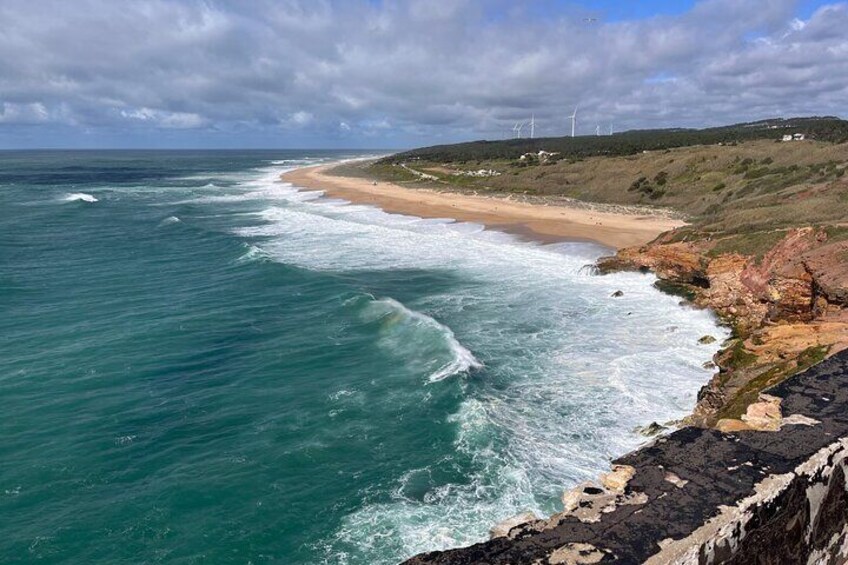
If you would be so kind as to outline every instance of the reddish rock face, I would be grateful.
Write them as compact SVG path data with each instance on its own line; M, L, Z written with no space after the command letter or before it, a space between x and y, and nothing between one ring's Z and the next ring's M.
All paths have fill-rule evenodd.
M651 270L661 279L705 288L699 295L698 302L719 312L755 326L767 321L801 321L814 319L817 314L817 297L823 297L830 303L848 305L848 242L826 243L826 233L809 228L793 229L759 261L753 257L736 254L724 254L710 260L706 254L714 243L704 241L668 243L656 242L645 246L623 249L614 257L601 260L599 266L602 272L626 269Z
M746 327L755 327L761 323L768 311L767 305L762 301L745 285L741 276L749 263L749 258L736 254L727 254L712 260L707 269L707 278L710 286L699 294L698 303L703 306L711 308L724 317L733 317L740 324Z
M809 227L792 230L758 261L755 257L729 253L710 258L708 254L716 242L704 241L668 243L670 236L662 237L649 245L621 250L615 257L601 260L598 265L601 272L628 269L652 270L660 279L691 286L695 292L695 302L732 321L738 334L748 339L737 339L715 357L715 362L721 370L701 392L692 422L709 423L740 394L751 394L749 383L755 380L771 386L802 365L805 352L823 347L832 354L848 347L848 242L828 243L826 232Z
M820 243L816 232L811 228L802 228L789 231L785 238L769 251L765 255L760 263L749 260L739 276L740 281L751 294L752 298L767 305L766 318L771 321L788 320L808 320L813 318L813 278L805 267L802 258L804 254Z
M804 265L815 281L819 293L824 296L827 301L835 304L848 305L848 241L844 241L825 245L804 254L802 258Z
M741 278L746 287L755 293L762 295L764 299L769 299L768 293L769 287L775 278L796 278L805 274L805 270L800 260L801 255L812 248L816 243L813 228L803 228L790 231L781 241L765 254L761 262L750 261L741 274Z
M669 244L649 245L641 247L625 249L619 252L618 258L624 266L630 264L642 269L648 269L654 272L659 278L684 283L700 285L704 280L707 262L703 254L703 249L696 244L679 242Z

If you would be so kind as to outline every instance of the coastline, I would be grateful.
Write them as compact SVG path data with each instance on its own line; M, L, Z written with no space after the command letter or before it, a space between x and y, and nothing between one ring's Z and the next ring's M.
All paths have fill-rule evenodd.
M718 243L710 238L693 241L678 241L674 229L686 224L667 218L632 215L578 207L512 202L508 198L406 188L395 184L326 174L332 164L295 170L282 176L285 181L357 203L375 205L387 211L426 217L446 217L475 222L542 242L589 240L614 248L615 255L598 260L598 273L633 270L654 272L662 289L685 295L690 303L713 311L733 332L713 358L714 376L702 387L694 410L674 432L652 423L662 437L612 462L612 472L601 476L599 485L584 483L563 494L564 511L542 519L525 512L493 526L491 540L470 547L418 555L408 563L472 563L484 555L493 562L512 562L516 556L560 557L559 552L571 546L594 551L582 522L597 523L598 540L618 526L626 535L637 523L655 525L667 517L667 510L649 505L647 514L635 519L626 508L667 496L674 497L689 482L708 484L739 468L739 459L756 458L763 448L757 443L745 455L719 456L702 462L703 477L684 466L655 481L653 468L669 466L666 457L691 457L691 442L711 441L718 451L740 434L750 434L770 445L769 434L779 435L789 446L781 464L799 465L816 456L808 438L797 439L795 431L828 421L817 409L794 413L790 406L800 402L792 395L817 395L798 384L800 379L819 379L818 372L833 373L823 360L831 358L841 372L848 364L848 311L845 307L845 270L838 267L848 245L821 228L806 227L787 230L758 257L755 253L714 252ZM702 523L686 509L673 522L686 524L692 535L678 543L684 551L713 543L713 537L701 538ZM724 499L706 502L709 507L746 507L753 486L746 483ZM536 537L556 536L563 548L550 555L547 542L538 542ZM659 537L655 556L651 543L639 550L662 561L664 546ZM808 489L812 482L800 480L774 492ZM611 522L602 518L605 513L620 511L629 516ZM767 536L785 531L788 526L772 527L771 523L764 529ZM624 543L614 551L635 555L637 550ZM759 472L765 475L774 471L767 465ZM793 512L804 510L781 504ZM832 488L829 483L814 488Z
M830 356L848 348L848 267L841 266L848 249L848 240L830 236L827 230L810 226L788 229L760 254L729 251L715 253L722 236L685 241L678 240L684 222L669 217L622 213L621 208L516 202L507 197L473 195L425 188L408 188L392 183L326 173L339 162L296 169L280 176L283 180L307 189L322 191L327 196L375 206L386 211L432 218L446 218L479 223L538 242L591 241L611 248L611 255L599 259L596 266L600 274L621 271L654 272L659 289L684 296L688 302L713 312L733 333L711 360L716 373L701 389L696 406L682 424L731 431L758 427L745 419L747 409L759 406L760 393Z
M807 226L787 230L759 256L735 252L715 253L719 239L699 239L692 241L675 241L675 233L664 234L649 244L620 250L613 256L602 258L596 263L600 274L622 271L650 271L658 277L658 285L682 294L696 306L710 309L733 331L712 360L717 371L699 393L697 406L685 424L717 429L725 432L768 429L775 424L772 417L763 421L753 414L772 411L763 393L794 375L848 348L848 265L844 260L848 253L848 240L830 236L825 228Z
M347 200L353 203L377 206L387 212L411 215L427 218L450 218L460 221L477 223L542 243L553 243L567 241L589 241L616 249L646 244L665 232L686 224L682 221L659 215L632 214L562 205L544 205L510 201L506 198L445 192L422 188L411 189L387 182L374 182L367 179L332 175L326 172L339 164L333 163L295 169L280 176L282 180L306 189L323 191L326 196Z

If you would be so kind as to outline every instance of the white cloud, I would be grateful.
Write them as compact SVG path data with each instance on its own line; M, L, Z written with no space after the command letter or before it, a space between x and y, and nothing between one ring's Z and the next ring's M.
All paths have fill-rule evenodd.
M704 0L686 14L587 26L579 16L543 17L515 7L506 19L489 17L504 3L466 0L396 3L258 0L250 3L144 0L127 4L101 0L57 1L5 0L0 6L4 30L0 37L0 123L73 124L80 128L150 128L249 131L274 131L279 125L332 137L354 135L404 136L421 139L498 137L517 120L535 112L538 130L547 135L565 132L567 111L579 102L585 128L593 130L596 123L615 122L616 128L715 124L785 113L845 114L848 107L848 4L842 2L821 8L806 20L796 18L794 0Z
M132 110L123 110L119 113L125 118L142 122L146 122L156 127L180 129L193 128L198 128L207 125L207 120L198 114L183 112L173 112L153 109L144 107Z
M303 126L307 125L313 121L314 117L310 112L299 111L290 115L288 122L291 124L298 126Z
M12 103L4 102L0 107L0 124L31 124L48 122L49 114L45 106L41 102L25 103Z

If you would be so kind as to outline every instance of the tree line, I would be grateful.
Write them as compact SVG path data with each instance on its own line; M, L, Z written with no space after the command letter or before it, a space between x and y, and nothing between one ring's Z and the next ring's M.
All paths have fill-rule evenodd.
M527 153L535 153L541 150L556 153L555 159L576 159L597 156L619 156L695 145L730 144L753 140L772 139L779 142L785 134L802 133L809 139L835 143L848 142L848 121L833 117L805 117L807 118L774 119L701 129L672 129L632 130L605 136L556 137L531 139L527 138L492 141L483 140L454 144L426 147L400 153L387 157L382 161L391 163L408 161L417 159L436 162L454 162L516 159Z

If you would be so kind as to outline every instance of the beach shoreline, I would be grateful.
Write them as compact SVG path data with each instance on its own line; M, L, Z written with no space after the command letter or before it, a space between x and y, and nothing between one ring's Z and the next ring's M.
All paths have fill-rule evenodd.
M762 251L762 262L755 254L715 253L716 239L676 240L674 229L687 224L669 216L645 214L643 209L600 205L579 202L550 204L513 201L510 196L478 195L424 188L408 188L392 183L327 173L338 162L298 169L282 174L282 179L304 189L320 190L327 196L378 207L386 211L428 218L448 218L475 223L537 242L589 241L611 248L610 255L599 259L596 266L600 275L620 271L652 272L657 276L660 289L684 296L690 303L713 312L735 332L712 359L717 371L702 389L692 413L682 421L686 424L723 429L747 429L748 425L741 419L749 405L756 403L759 392L822 359L848 348L848 320L842 295L844 271L839 255L848 249L848 241L830 242L826 230L810 226L788 230ZM761 281L769 281L766 291Z
M683 221L662 215L632 214L604 210L603 206L581 207L556 204L548 205L511 201L506 198L466 194L422 188L407 188L393 183L329 174L328 171L340 163L332 163L300 168L281 174L281 180L308 190L322 191L326 197L343 199L356 204L373 205L387 212L430 218L450 218L458 221L479 223L491 228L545 244L572 241L593 242L616 250L648 243L664 232L685 225Z

